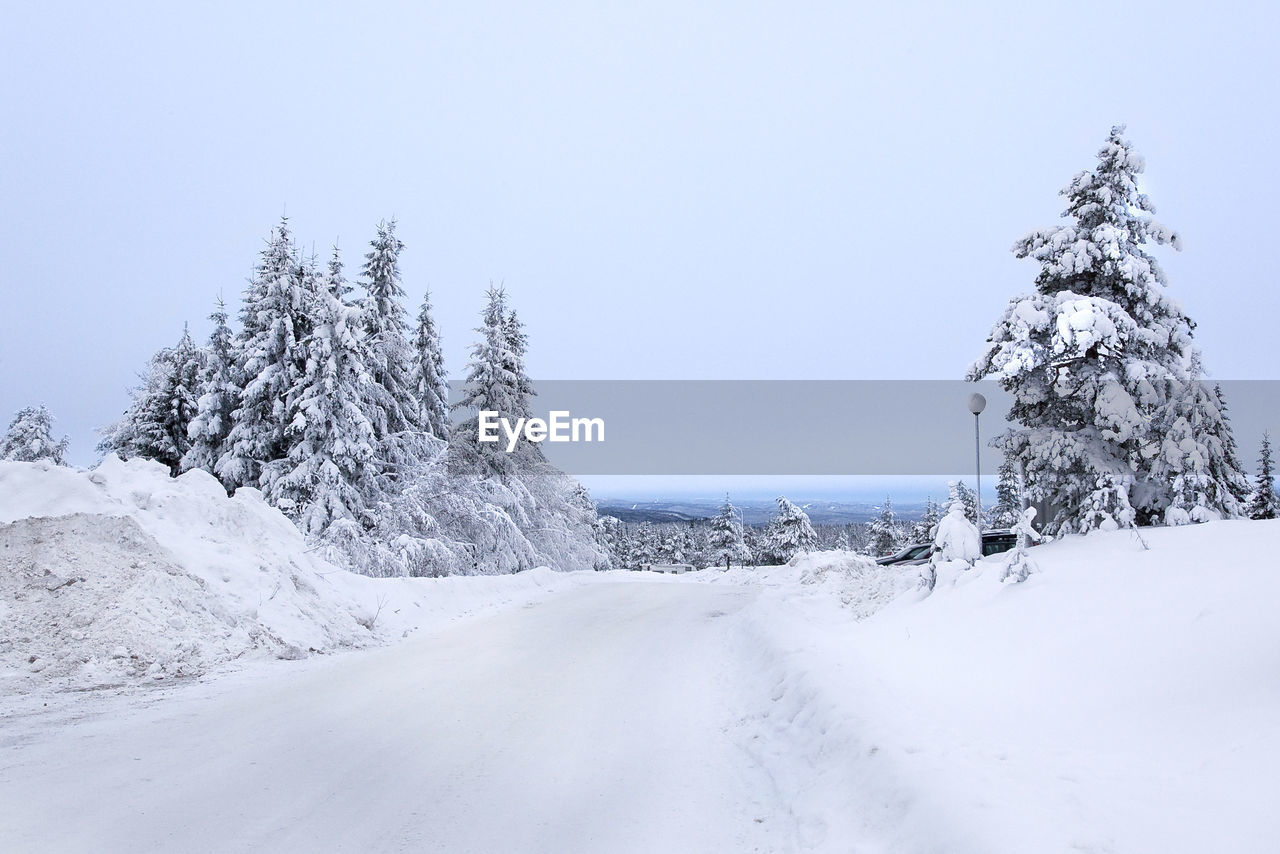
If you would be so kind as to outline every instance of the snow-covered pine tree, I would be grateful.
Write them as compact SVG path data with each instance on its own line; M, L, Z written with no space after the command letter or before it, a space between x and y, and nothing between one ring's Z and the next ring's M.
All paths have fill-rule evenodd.
M448 389L439 334L433 317L429 290L425 295L418 316L413 342L412 382L419 409L419 420L423 428L438 439L447 440L450 432Z
M362 305L373 382L385 390L381 411L374 422L379 457L394 478L420 464L426 453L413 374L413 352L408 340L409 328L408 314L403 304L404 293L399 266L399 256L405 245L395 235L396 222L379 222L376 235L367 254L360 281L366 292Z
M891 499L886 496L885 503L881 506L879 515L868 523L868 535L867 550L873 556L879 557L891 554L901 547L901 533L896 518Z
M631 557L636 566L643 567L657 562L658 552L658 535L652 523L644 520L636 529L632 541L632 553Z
M16 413L3 437L0 437L0 460L25 462L50 461L57 465L67 465L65 455L70 442L65 436L60 440L55 440L52 435L53 417L44 405L22 409Z
M163 349L152 356L142 385L134 390L131 404L119 421L103 430L104 438L97 447L103 453L114 453L123 459L138 457L154 460L168 466L175 477L181 469L181 462L190 447L189 426L197 414L200 379L203 369L203 351L196 347L185 326L183 334L176 347Z
M977 523L978 505L976 492L963 481L952 481L948 483L949 493L949 502L959 500L963 506L967 517L971 522Z
M726 493L725 502L710 523L710 532L708 540L709 560L712 565L722 565L727 569L733 561L743 564L750 559L750 554L744 542L742 526L738 518L736 509Z
M1006 453L997 474L996 502L987 515L990 525L995 528L1011 528L1019 523L1022 518L1022 492L1017 462L1010 453Z
M778 512L770 524L767 533L767 549L774 561L780 564L785 564L799 552L811 550L816 546L818 538L812 527L809 517L801 508L780 495L777 499Z
M931 497L927 497L924 510L920 519L911 524L909 538L912 543L927 543L932 542L936 527L941 517L941 508Z
M295 518L304 534L321 535L334 521L366 522L365 511L378 494L374 428L368 413L377 406L379 398L370 395L373 388L369 365L369 350L363 331L364 314L341 301L341 261L336 247L322 284L313 290L315 302L310 315L312 330L301 343L305 366L285 413L288 454L265 464L261 478L269 500Z
M510 370L518 358L508 350L511 342L506 325L507 315L505 290L491 285L486 293L487 300L482 315L482 325L476 329L481 338L472 347L461 399L454 406L459 409L469 410L472 414L455 428L453 446L482 461L487 469L502 474L512 473L517 466L501 442L478 442L478 412L492 411L514 423L520 413L528 411L527 398L522 394L519 378Z
M1079 173L1064 190L1067 224L1031 233L1014 245L1014 254L1040 263L1036 295L1013 299L989 336L987 349L967 374L971 381L994 376L1015 399L1009 418L1021 425L997 441L1025 465L1028 492L1057 506L1057 517L1046 521L1048 530L1084 531L1099 525L1124 525L1160 519L1175 497L1171 463L1157 478L1152 471L1163 437L1153 425L1172 425L1180 414L1195 433L1215 429L1197 397L1178 395L1177 390L1200 379L1193 364L1192 322L1165 293L1166 276L1146 247L1153 244L1180 247L1178 235L1153 220L1154 206L1136 185L1145 164L1117 126L1099 152L1097 168ZM1212 513L1231 514L1231 507L1220 499L1231 492L1226 483L1206 492ZM1192 410L1170 412L1181 405ZM1215 461L1209 471L1224 467Z
M1247 516L1251 519L1274 519L1280 517L1280 498L1275 491L1272 453L1269 433L1264 433L1261 448L1258 471L1253 490L1247 509Z
M241 331L234 344L235 376L241 389L233 422L213 472L228 486L268 486L259 481L265 464L287 456L289 445L285 431L307 359L302 343L310 332L317 299L318 278L314 270L299 262L286 217L272 231L245 294L241 312Z
M1220 454L1212 456L1209 463L1210 473L1214 480L1225 485L1243 514L1250 492L1249 478L1239 457L1239 450L1230 421L1229 411L1221 385L1215 384L1213 390L1213 399L1219 416L1209 424L1209 433L1220 445L1222 450Z
M186 470L198 468L212 473L221 454L233 422L233 413L237 407L240 390L235 381L234 338L228 323L228 314L223 300L218 298L215 310L209 317L214 327L204 351L203 368L200 375L198 388L197 413L189 425L188 435L191 445L182 458L181 469Z
M525 358L528 342L522 322L518 318L516 310L512 309L506 316L503 322L503 330L509 362L506 367L511 375L516 392L516 398L523 409L513 413L516 417L527 417L531 414L530 399L534 394L532 381L526 370Z

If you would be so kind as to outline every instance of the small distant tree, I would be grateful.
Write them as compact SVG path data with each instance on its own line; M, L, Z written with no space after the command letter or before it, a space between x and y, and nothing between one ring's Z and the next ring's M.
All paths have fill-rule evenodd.
M65 436L60 440L54 440L52 433L53 417L44 405L21 409L10 423L8 430L0 440L0 459L23 462L50 461L57 465L66 465L65 455L70 441Z
M949 503L957 500L961 502L967 519L977 525L978 505L976 492L970 488L962 481L953 481L948 483L949 491Z
M777 499L778 513L772 521L767 532L767 549L773 559L779 564L786 563L799 552L811 550L816 546L818 539L808 516L801 508L780 495Z
M1272 456L1269 433L1264 433L1262 442L1258 473L1248 507L1247 514L1250 519L1274 519L1280 517L1280 499L1275 492Z
M868 530L869 536L867 544L868 551L874 556L882 556L891 554L901 547L901 531L896 519L892 501L887 497L880 510L880 514L868 523Z
M751 557L744 541L743 530L735 509L726 493L725 501L717 515L711 520L708 546L710 551L709 557L712 564L728 567L733 561L743 564Z
M924 512L919 520L912 524L910 532L910 540L915 543L924 543L932 541L936 527L941 518L941 510L938 504L929 496L926 500Z
M1021 487L1017 462L1011 453L1006 452L997 475L996 502L987 515L991 525L998 528L1012 528L1020 522L1022 515Z

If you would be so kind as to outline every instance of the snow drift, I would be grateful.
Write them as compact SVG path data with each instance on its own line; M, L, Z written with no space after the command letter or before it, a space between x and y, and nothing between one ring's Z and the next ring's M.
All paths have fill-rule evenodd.
M298 529L255 490L243 488L230 498L215 478L198 469L174 478L158 463L109 457L92 472L43 463L0 462L0 672L0 679L18 691L49 683L71 688L105 687L145 679L199 675L216 666L247 656L287 659L390 640L420 626L542 595L556 583L546 569L459 586L448 579L369 579L338 568L308 549Z

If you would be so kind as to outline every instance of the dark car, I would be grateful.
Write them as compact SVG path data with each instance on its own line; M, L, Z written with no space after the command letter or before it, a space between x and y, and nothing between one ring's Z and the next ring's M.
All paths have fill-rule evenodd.
M985 557L1009 551L1016 547L1017 541L1017 535L1008 530L995 530L982 533L982 555Z
M891 565L910 561L927 559L932 552L932 543L916 543L907 546L888 556L877 559L877 565Z
M921 565L928 562L933 552L933 545L928 543L908 545L895 554L877 560L878 565ZM993 530L982 533L982 556L986 557L1003 553L1011 550L1016 547L1017 537L1011 530Z

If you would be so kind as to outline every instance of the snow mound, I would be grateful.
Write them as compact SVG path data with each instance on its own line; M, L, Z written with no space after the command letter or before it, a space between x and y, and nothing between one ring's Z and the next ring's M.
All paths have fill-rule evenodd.
M90 473L37 463L0 463L0 614L7 629L0 643L0 662L70 687L100 687L142 677L196 676L214 666L252 653L277 658L292 658L375 641L368 605L336 587L327 577L343 572L306 552L301 535L283 515L263 502L255 490L241 490L231 499L214 478L198 471L173 479L162 465L140 460L124 462L111 458Z
M708 569L689 576L710 583L761 585L789 598L828 600L836 600L845 607L842 613L860 620L872 616L902 594L917 589L919 578L919 567L882 567L875 560L851 551L835 551L800 552L784 566L752 567L734 567L730 570Z
M791 560L787 567L799 573L794 576L799 585L816 587L822 594L835 597L858 619L870 617L903 593L916 589L919 577L919 567L880 566L871 558L848 551L804 552Z

